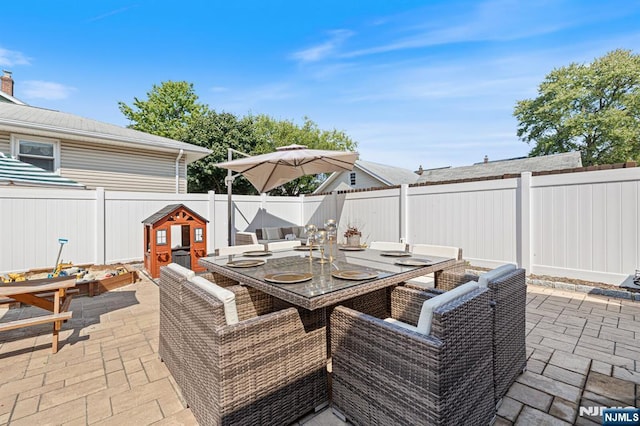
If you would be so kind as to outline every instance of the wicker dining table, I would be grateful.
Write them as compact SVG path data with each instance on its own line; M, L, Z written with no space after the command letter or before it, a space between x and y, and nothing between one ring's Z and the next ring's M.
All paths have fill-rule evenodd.
M258 253L249 253L232 256L204 257L199 259L199 264L222 277L256 289L309 311L327 307L383 289L392 287L408 280L431 273L435 275L436 285L441 271L455 267L461 262L457 259L396 253L370 249L365 249L357 251L333 246L331 261L326 263L320 263L321 254L319 250L292 249L265 253L263 257ZM304 281L293 283L268 281L273 275L284 276L301 276ZM244 267L250 259L256 260L260 265ZM325 258L329 258L329 253L325 250Z

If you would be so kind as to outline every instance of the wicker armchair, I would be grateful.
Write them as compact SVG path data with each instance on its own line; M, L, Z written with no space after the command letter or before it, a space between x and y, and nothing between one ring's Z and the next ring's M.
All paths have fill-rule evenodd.
M488 290L477 288L435 309L429 334L421 333L418 320L424 302L435 296L417 290L399 287L392 291L392 319L382 320L342 306L336 307L331 316L332 378L332 401L335 409L342 413L352 423L363 425L470 425L489 424L495 415L493 396L491 336L491 322Z
M497 405L518 376L526 368L526 283L525 270L503 266L483 275L489 289L492 308L493 362L494 362L495 400ZM456 287L471 280L479 281L480 277L473 274L466 273L464 269L460 269L443 272L439 282L443 284L437 289L427 290L433 294L438 294ZM421 288L407 282L407 288Z
M160 310L159 313L159 356L172 374L181 390L185 387L183 361L184 353L180 330L181 291L182 287L187 280L195 275L194 271L188 269L174 263L162 268L160 272L159 299Z
M297 309L291 308L273 312L273 297L243 286L233 286L221 290L235 294L237 321L229 322L228 305L215 296L196 278L186 282L182 288L181 332L184 349L184 396L198 422L203 425L270 424L277 425L290 423L328 401L325 328L306 332Z

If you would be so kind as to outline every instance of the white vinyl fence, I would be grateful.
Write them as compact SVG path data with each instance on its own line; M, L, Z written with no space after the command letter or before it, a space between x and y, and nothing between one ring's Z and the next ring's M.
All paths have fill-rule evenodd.
M619 284L640 266L640 168L536 176L526 173L519 178L452 184L398 188L321 196L279 197L233 195L235 229L251 231L261 227L315 224L321 227L329 218L338 218L340 231L353 224L362 230L364 241L396 241L457 246L463 248L463 256L475 265L491 267L504 263L515 263L524 267L531 273L561 276ZM68 238L62 257L77 264L91 263L100 264L141 260L143 253L143 220L166 205L181 203L208 219L208 250L227 245L227 197L223 194L172 194L44 189L0 188L0 273L53 266L58 248L58 238Z

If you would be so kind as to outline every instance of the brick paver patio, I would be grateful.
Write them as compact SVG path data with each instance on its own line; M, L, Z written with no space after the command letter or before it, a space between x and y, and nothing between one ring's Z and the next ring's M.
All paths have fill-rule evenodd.
M174 381L157 355L158 337L158 288L153 282L144 279L136 284L92 298L75 298L71 306L74 316L62 329L60 352L51 355L50 324L0 334L0 424L23 425L62 424L66 425L123 424L196 424L194 417L182 403ZM640 406L640 365L637 360L640 347L640 303L530 285L528 292L527 325L528 369L511 388L499 408L496 425L565 424L600 425L600 418L579 416L579 406ZM328 410L301 420L304 425L340 425L344 424ZM36 315L37 308L0 310L2 321Z

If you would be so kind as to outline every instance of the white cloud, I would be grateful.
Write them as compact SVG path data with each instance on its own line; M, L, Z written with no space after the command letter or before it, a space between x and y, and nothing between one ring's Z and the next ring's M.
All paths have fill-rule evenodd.
M291 57L302 62L315 62L323 59L335 53L336 51L346 40L354 35L352 31L341 29L337 30L329 31L329 40L326 41L318 45L293 53Z
M21 52L9 50L4 48L0 47L0 66L7 67L18 65L30 65L30 59Z
M59 100L68 98L75 88L58 83L38 80L30 80L22 83L22 90L26 99L36 99Z

